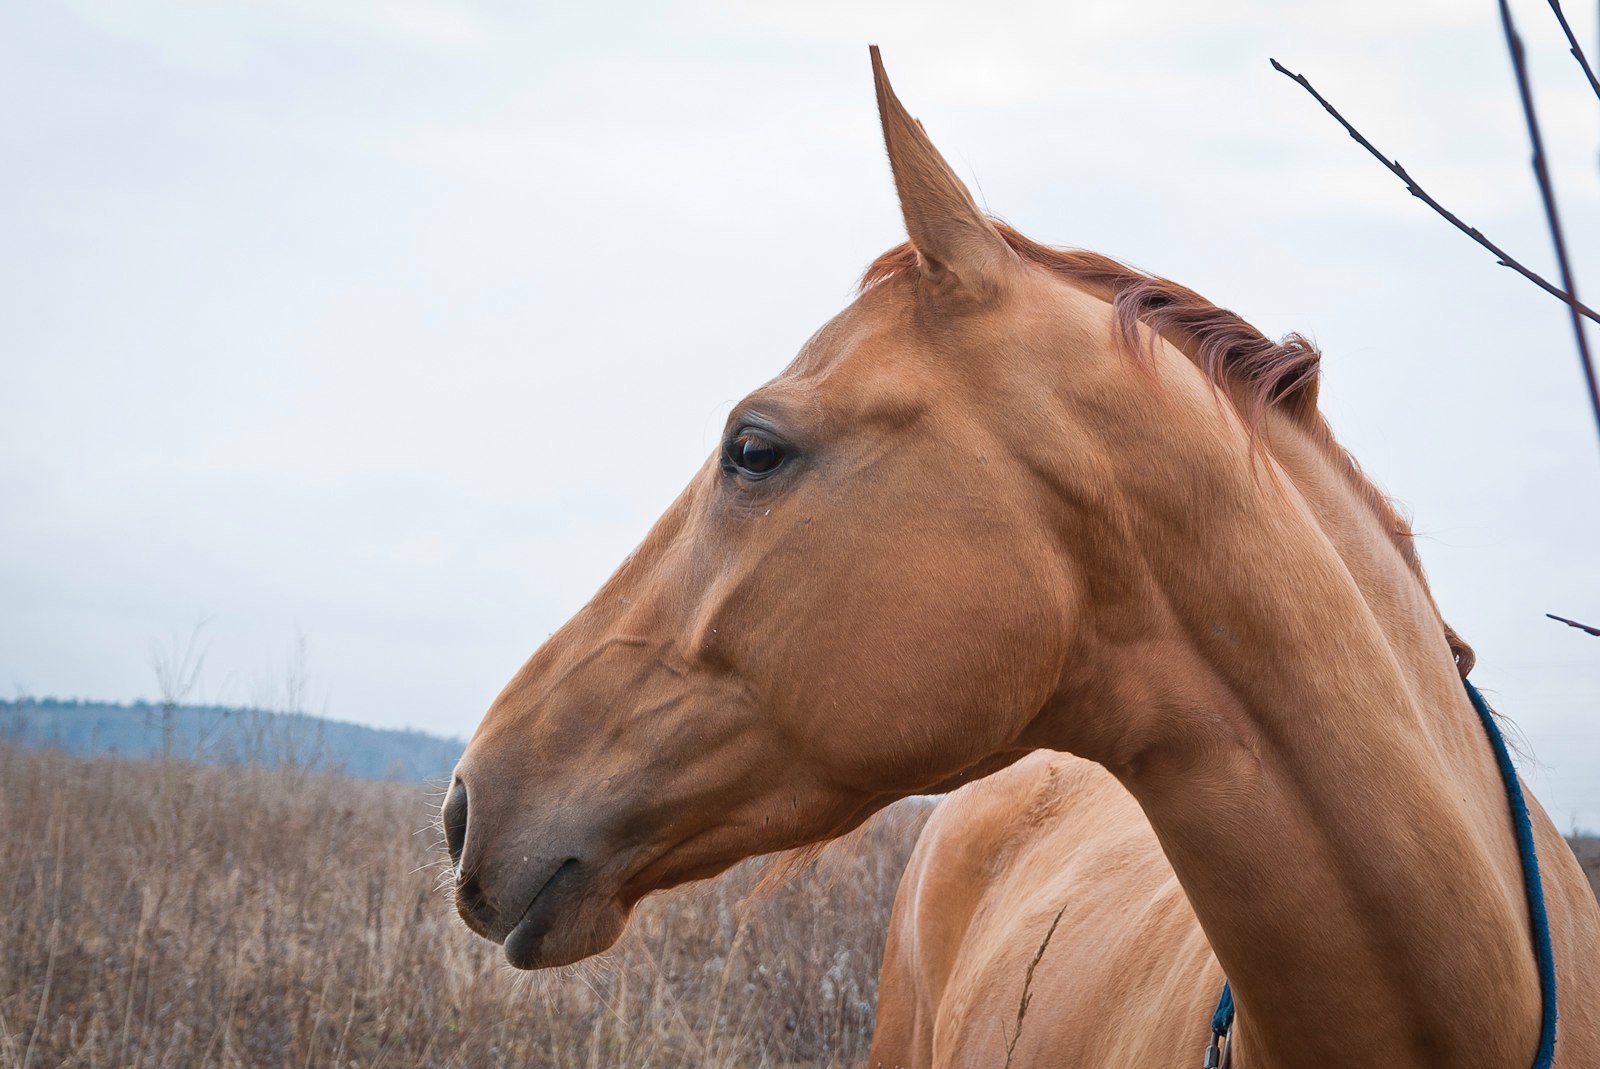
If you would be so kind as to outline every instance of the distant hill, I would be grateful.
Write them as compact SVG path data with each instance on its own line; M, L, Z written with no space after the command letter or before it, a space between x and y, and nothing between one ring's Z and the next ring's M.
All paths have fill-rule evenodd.
M139 758L169 756L213 764L294 767L372 779L416 781L447 778L466 744L414 730L382 729L301 714L219 706L173 706L142 702L124 704L43 698L0 701L0 740L24 746L56 748L80 756L115 755Z

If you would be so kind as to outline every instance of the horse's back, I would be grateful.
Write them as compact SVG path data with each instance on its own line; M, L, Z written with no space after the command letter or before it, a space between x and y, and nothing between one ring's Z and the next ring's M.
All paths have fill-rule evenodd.
M872 1056L872 1069L948 1069L1004 1066L1010 1066L1158 1064L1190 1050L1197 1063L1207 1040L1210 1010L1223 976L1142 811L1114 778L1089 761L1042 751L947 797L929 820L899 888L887 941ZM1019 1017L1026 982L1028 1002Z

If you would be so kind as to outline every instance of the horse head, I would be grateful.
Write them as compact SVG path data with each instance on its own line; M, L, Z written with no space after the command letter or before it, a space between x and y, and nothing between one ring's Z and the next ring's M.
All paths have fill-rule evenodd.
M743 858L837 837L899 797L949 789L1049 743L1114 763L1128 746L1165 655L1162 603L1129 527L1182 523L1200 496L1215 504L1239 499L1251 479L1245 428L1196 365L1170 350L1130 361L1121 326L1103 285L1121 266L1097 257L1077 262L1074 282L1055 254L989 219L893 92L874 50L873 67L883 132L910 243L879 260L856 299L808 341L785 371L735 405L713 455L604 587L523 666L491 706L457 768L443 812L461 917L524 969L568 963L603 950L621 935L633 904L649 892L720 872ZM1089 694L1102 716L1075 716ZM610 432L596 429L600 458Z

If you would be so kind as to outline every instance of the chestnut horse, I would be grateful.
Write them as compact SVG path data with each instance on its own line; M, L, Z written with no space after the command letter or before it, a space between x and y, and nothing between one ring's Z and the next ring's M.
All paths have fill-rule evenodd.
M644 894L720 872L744 857L836 838L894 799L974 783L948 800L926 830L900 890L882 983L873 1066L1199 1066L1224 974L1239 1007L1232 1062L1242 1068L1350 1065L1525 1069L1540 1037L1540 985L1505 789L1461 681L1472 657L1439 617L1403 522L1332 437L1316 408L1318 353L1299 337L1277 344L1192 292L1092 254L1048 249L987 218L893 93L873 54L887 152L911 242L871 266L858 299L811 337L785 372L735 405L719 448L597 596L528 660L493 704L459 764L443 812L461 917L522 969L568 964L611 946ZM1560 979L1560 1066L1600 1066L1600 909L1562 837L1535 803L1533 816Z

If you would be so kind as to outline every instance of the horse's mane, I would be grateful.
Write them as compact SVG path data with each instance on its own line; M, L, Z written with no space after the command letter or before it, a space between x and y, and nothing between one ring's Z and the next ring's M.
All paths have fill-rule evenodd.
M1219 307L1188 288L1093 252L1039 245L999 220L991 220L1012 249L1024 260L1105 296L1111 302L1121 342L1134 354L1144 354L1155 344L1154 336L1164 337L1182 351L1228 396L1254 435L1269 408L1293 419L1320 446L1375 517L1425 591L1429 588L1415 545L1412 527L1392 500L1376 486L1334 436L1316 406L1321 354L1311 342L1296 332L1274 342L1235 313ZM908 242L887 251L869 265L859 284L863 290L916 269L917 253ZM1476 661L1472 649L1441 619L1449 646L1463 679ZM1152 332L1141 340L1140 324Z

